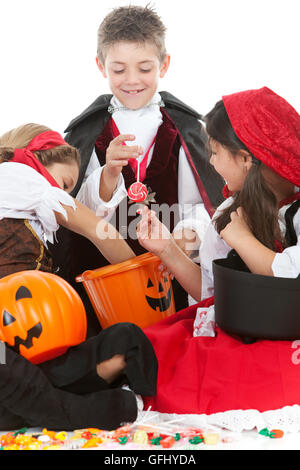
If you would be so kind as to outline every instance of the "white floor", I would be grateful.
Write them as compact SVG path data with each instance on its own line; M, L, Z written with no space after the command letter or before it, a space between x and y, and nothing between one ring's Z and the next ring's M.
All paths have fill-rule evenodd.
M191 450L195 451L216 450L280 450L300 450L300 433L285 433L283 437L279 439L270 438L259 434L257 430L248 431L244 431L240 433L236 433L226 430L218 430L215 428L207 430L211 432L219 434L219 442L215 445L206 445L202 443L197 445L192 445L187 442L179 441L177 445L172 447L170 450ZM149 447L139 446L135 446L131 444L124 445L110 444L108 443L103 446L98 447L97 450L116 450L133 451L137 449L149 449ZM40 428L29 428L25 434L36 434L41 433L42 429ZM73 450L72 445L73 441L69 440L70 445L66 444L63 448L63 450ZM160 446L151 446L150 449L162 452L165 450ZM68 433L69 437L72 438L72 433ZM4 434L7 432L3 431L0 434ZM230 442L223 442L223 440L228 441ZM77 444L75 440L73 444ZM77 445L73 446L77 449Z
M177 433L181 434L181 439L175 442L172 449L177 450L278 450L300 450L300 405L294 405L275 410L260 412L256 410L231 410L210 415L197 415L189 414L183 415L159 413L151 410L139 411L138 419L130 425L130 439L124 446L113 440L113 432L107 434L105 443L98 447L99 450L123 450L150 449L158 451L164 451L161 445L142 446L133 442L132 438L136 430L143 430L148 433L153 432L160 434L173 435ZM204 436L212 433L217 435L217 443L209 445L204 443L194 445L189 442L189 437L183 437L189 433L190 437L201 432ZM79 449L87 441L75 439L74 433L69 432L63 448L65 450ZM275 429L281 429L284 433L283 438L272 438L258 433L265 428L269 432ZM39 434L43 432L41 428L27 429L27 434ZM0 434L5 434L4 430Z

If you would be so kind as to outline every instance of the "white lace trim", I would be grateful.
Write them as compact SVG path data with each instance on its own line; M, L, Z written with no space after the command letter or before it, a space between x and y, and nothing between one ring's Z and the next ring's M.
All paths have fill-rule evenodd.
M215 427L228 430L235 432L249 431L255 429L259 431L265 428L271 429L280 429L284 431L293 433L300 431L300 406L298 405L284 407L280 409L261 412L257 410L231 410L224 412L209 415L201 414L175 414L160 413L150 410L139 412L136 423L141 424L146 421L157 425L172 424L174 428L178 425L191 426L196 426L202 429Z

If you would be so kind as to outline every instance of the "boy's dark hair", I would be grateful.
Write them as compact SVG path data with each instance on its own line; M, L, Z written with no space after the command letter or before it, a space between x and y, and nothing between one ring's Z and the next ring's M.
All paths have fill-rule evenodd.
M165 41L165 36L166 28L160 18L154 10L147 5L146 7L130 5L121 7L115 9L105 17L98 30L98 34L97 57L103 65L105 61L106 51L108 47L118 42L123 41L139 43L143 43L148 42L154 44L157 48L159 60L162 62L166 54Z

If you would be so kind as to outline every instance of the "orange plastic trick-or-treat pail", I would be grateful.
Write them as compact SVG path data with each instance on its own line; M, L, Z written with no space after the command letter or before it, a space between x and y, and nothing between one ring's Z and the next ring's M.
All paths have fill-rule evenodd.
M94 270L85 271L84 273L76 278L76 282L82 282L85 288L103 329L118 322L130 322L135 324L142 328L149 326L175 313L175 307L171 282L169 275L164 275L157 269L161 263L160 259L151 253L147 253L118 264L110 265Z

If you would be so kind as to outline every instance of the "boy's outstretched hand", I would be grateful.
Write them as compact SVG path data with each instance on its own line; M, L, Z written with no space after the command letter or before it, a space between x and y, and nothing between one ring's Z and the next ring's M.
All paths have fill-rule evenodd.
M106 202L110 200L115 189L116 189L119 177L123 167L128 165L128 160L132 158L137 158L143 154L143 149L139 146L126 146L125 141L134 141L136 136L129 134L121 134L110 142L106 152L106 164L102 172L99 191L100 198Z

